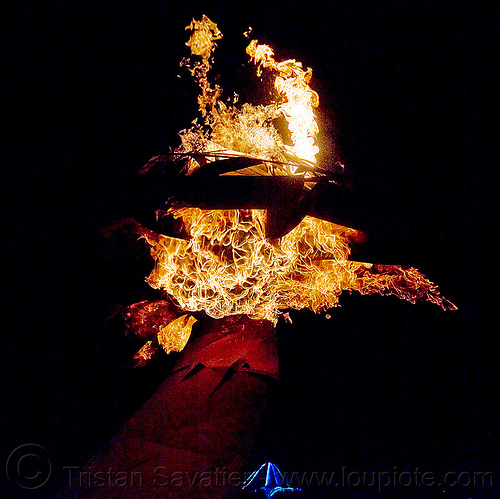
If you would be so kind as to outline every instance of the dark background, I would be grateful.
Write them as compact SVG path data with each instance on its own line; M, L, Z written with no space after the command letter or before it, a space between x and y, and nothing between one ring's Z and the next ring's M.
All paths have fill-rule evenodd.
M62 466L80 466L105 443L155 391L173 359L164 359L142 370L130 369L129 359L137 347L109 317L117 306L129 304L152 295L143 279L152 268L145 248L131 246L125 237L102 238L102 228L128 215L152 222L155 206L137 200L148 198L131 179L150 157L178 144L177 133L196 117L196 88L178 62L187 54L185 25L205 12L225 34L214 57L222 88L255 100L253 69L248 67L243 32L252 25L255 37L274 46L279 58L295 58L313 68L313 86L319 93L322 160L341 159L354 177L350 209L371 237L355 257L367 261L413 265L430 277L460 310L451 313L426 303L414 305L390 297L345 295L329 320L305 311L291 313L293 325L279 324L281 379L250 466L269 460L285 471L404 471L462 472L496 471L498 463L494 402L498 396L496 323L498 226L495 215L496 177L493 104L499 81L495 72L495 10L480 2L354 2L289 2L207 3L202 7L191 2L17 2L9 7L4 42L6 57L2 181L3 260L2 367L7 386L3 391L2 464L15 447L30 442L47 448L55 473L43 488L29 493L9 483L2 465L2 497L49 497L68 480ZM412 490L402 487L385 489L379 497L494 497L491 489L456 487ZM311 487L310 497L377 497L371 488L349 487L331 489ZM324 197L324 210L334 216L340 206L336 199Z

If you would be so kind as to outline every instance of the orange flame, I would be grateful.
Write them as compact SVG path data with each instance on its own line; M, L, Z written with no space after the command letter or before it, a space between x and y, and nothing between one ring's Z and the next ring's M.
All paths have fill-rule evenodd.
M283 310L308 308L317 312L336 306L343 291L357 291L363 294L377 293L396 296L409 301L426 300L448 309L457 308L440 295L435 285L415 269L350 261L350 243L361 236L357 230L307 216L292 230L279 240L266 240L265 231L267 211L263 210L207 210L174 207L168 210L168 214L182 221L189 240L172 238L139 226L138 232L150 246L156 265L146 281L154 288L172 297L184 312L204 311L213 318L244 314L256 319L266 319L276 323ZM209 83L210 58L217 42L222 36L215 23L204 15L201 21L194 21L186 28L193 31L188 44L196 60L186 59L182 62L197 80L201 91L198 102L205 126L195 121L192 127L180 133L181 145L176 152L199 152L230 151L266 159L288 159L290 152L314 165L318 149L315 140L318 130L314 110L319 104L318 94L309 87L312 71L295 60L276 62L271 48L254 40L247 46L247 52L256 65L258 75L264 67L277 73L274 87L285 98L284 102L257 106L246 104L238 107L221 102L222 89ZM161 345L166 352L181 350L188 340L194 318L184 315L155 329L157 345ZM281 114L287 120L293 143L288 150L271 121ZM142 306L137 309L150 315L159 314L160 322L167 320L155 301L151 307ZM150 340L135 356L142 363L152 356L152 343ZM195 154L191 156L185 173L190 174L201 166ZM288 173L293 175L295 168L290 164ZM141 315L140 326L146 321Z
M291 134L292 144L291 151L300 158L308 160L314 164L316 156L320 148L314 143L319 130L313 109L319 106L319 96L309 85L312 75L311 68L303 69L302 63L292 59L277 63L274 58L274 52L270 46L259 44L257 40L252 40L245 51L257 65L257 74L261 75L263 67L271 69L278 73L275 82L275 87L279 93L284 95L286 99L278 108L283 114L287 122Z
M159 343L167 353L174 351L182 351L187 343L190 336L192 327L196 320L195 318L187 314L185 314L169 323L168 325L164 327L158 332L157 337Z
M261 158L285 162L290 153L314 165L315 156L320 149L314 144L318 129L313 110L319 103L318 95L308 86L312 73L311 69L303 70L301 63L293 60L276 63L272 57L272 51L269 47L257 44L254 39L247 48L248 53L257 64L259 74L262 67L271 68L277 72L275 86L279 94L285 97L285 102L272 102L266 105L254 105L246 103L237 107L236 100L231 103L225 103L221 100L222 90L220 86L210 84L208 76L210 68L210 57L215 47L215 42L223 36L214 23L204 15L201 21L194 21L186 28L193 31L188 43L193 57L183 60L181 64L187 67L199 84L201 93L198 98L198 104L203 120L203 128L196 120L193 126L180 132L182 142L178 152L211 152L225 150ZM280 116L284 116L288 124L292 142L292 146L286 146L272 121ZM190 175L200 166L196 159L191 159L186 172ZM296 167L287 164L284 168L290 174L295 173Z
M355 290L365 294L379 293L392 294L413 302L419 299L428 300L445 308L454 307L438 295L436 287L415 269L405 269L395 266L377 266L367 263L349 261L350 250L348 242L358 234L356 230L311 217L305 217L300 224L278 241L271 241L265 238L264 230L267 213L263 210L203 210L196 208L169 209L171 215L182 220L191 238L186 240L169 237L142 228L141 233L151 247L151 253L157 264L146 281L154 288L162 291L173 297L183 310L193 312L202 310L215 319L231 315L246 314L255 319L266 319L276 322L282 310L308 308L317 312L336 306L343 290Z

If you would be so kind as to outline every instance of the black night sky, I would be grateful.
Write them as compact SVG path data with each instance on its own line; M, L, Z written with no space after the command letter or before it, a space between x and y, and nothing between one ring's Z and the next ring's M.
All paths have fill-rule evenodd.
M185 25L205 12L225 34L215 54L215 70L228 97L235 90L244 100L263 98L244 51L247 41L242 34L251 25L254 37L275 47L278 58L296 58L313 69L313 86L320 95L321 160L343 160L352 176L352 189L340 197L324 195L321 209L334 219L354 221L365 229L370 240L355 251L356 260L416 266L460 309L450 313L428 303L413 305L391 297L344 295L330 320L307 311L291 312L293 324L279 323L281 380L263 424L251 467L270 460L286 471L370 471L495 472L499 465L494 402L498 398L497 255L498 222L494 215L495 173L493 90L499 89L494 46L495 11L483 2L448 1L245 2L155 2L17 2L8 9L4 46L7 58L4 75L6 105L2 143L3 230L2 343L3 396L2 463L2 498L48 498L68 481L64 466L82 466L156 390L173 361L165 357L141 370L129 367L137 345L110 316L116 308L154 295L143 280L152 267L145 247L132 245L126 237L103 238L102 230L120 218L131 217L153 224L155 205L137 182L136 172L152 156L178 144L177 132L196 118L196 87L179 61L187 54ZM439 487L412 488L310 487L309 497L419 497L496 498L500 477L495 473L492 487ZM13 449L28 442L48 449L54 473L45 486L31 492L8 482L4 464Z

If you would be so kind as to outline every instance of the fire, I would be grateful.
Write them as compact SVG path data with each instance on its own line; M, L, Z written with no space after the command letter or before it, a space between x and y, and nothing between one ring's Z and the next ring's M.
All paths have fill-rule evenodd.
M158 332L157 337L159 343L167 354L173 351L179 351L183 350L190 336L192 327L196 321L195 317L185 314L174 320L164 327Z
M254 319L265 319L275 323L284 310L308 308L318 313L336 306L343 291L357 291L363 294L377 293L396 296L414 303L418 300L427 300L446 309L456 309L454 305L440 295L436 286L416 269L350 261L350 243L361 235L357 230L307 216L295 228L279 239L270 241L265 234L267 210L250 209L210 210L173 205L166 213L183 222L187 239L169 237L139 226L137 232L149 245L155 265L147 280L150 286L172 299L183 312L203 312L216 319L234 315L245 314ZM297 171L292 160L298 158L313 167L319 150L315 142L318 129L314 109L319 103L318 95L309 87L312 71L295 60L276 62L272 48L252 40L246 50L257 67L257 75L265 68L276 74L274 85L283 100L265 105L225 103L221 100L222 88L209 82L210 60L217 40L223 37L215 24L204 15L201 21L193 21L186 29L193 31L187 44L195 58L185 59L180 63L188 68L200 87L198 102L203 124L195 120L192 127L180 132L181 146L174 151L188 158L184 173L189 176L211 158L207 153L244 155L263 160L258 175L273 174L266 160L283 163L288 170L281 174L293 175ZM177 319L164 317L158 302L152 302L151 308L146 304L137 308L142 315L136 326L140 332L155 313L161 324L153 327L156 338L145 345L135 356L140 363L150 358L153 345L160 346L167 352L181 350L187 342L194 320L188 313ZM279 116L285 116L293 144L287 147L271 121Z
M450 308L451 304L439 296L436 287L415 269L404 270L396 266L375 266L371 264L349 261L350 242L357 234L356 230L307 216L299 225L279 240L273 241L266 239L264 231L266 210L203 210L196 208L170 209L171 215L182 220L191 239L187 240L168 237L143 228L139 231L149 244L156 264L147 281L152 287L172 296L183 310L192 312L204 311L213 318L244 314L256 319L266 319L276 323L282 310L309 308L314 311L321 312L337 305L342 291L358 291L364 294L380 293L393 295L414 302L418 299L425 299L440 305L444 308Z
M214 23L203 14L202 21L197 21L193 19L190 25L185 28L194 32L186 44L191 49L191 54L201 59L191 65L185 58L180 65L186 65L199 84L202 92L198 99L200 110L204 116L207 114L207 108L213 108L223 90L217 85L212 89L208 80L208 73L211 67L209 60L216 46L215 42L222 38L222 34L215 23Z
M268 68L276 72L275 87L279 93L285 96L286 100L277 107L281 111L287 121L293 145L290 150L300 158L308 160L312 163L316 163L316 156L320 148L314 143L319 130L313 109L319 106L319 96L309 85L312 75L311 68L303 69L302 63L292 59L277 63L274 58L274 52L270 46L259 44L257 40L252 40L245 51L257 65L257 75L262 74L262 68Z
M212 86L209 81L210 58L215 48L215 42L223 37L215 24L204 15L201 21L194 21L185 28L191 30L192 34L187 44L190 48L192 57L183 59L181 65L186 66L198 83L201 91L198 100L199 109L203 119L203 127L197 120L192 127L180 133L182 143L177 152L199 152L230 151L264 159L275 160L285 164L283 168L288 174L296 173L296 167L289 159L294 156L314 166L319 149L315 142L319 130L314 112L319 103L319 96L309 85L312 74L310 67L304 70L300 61L288 60L279 63L274 60L272 49L253 40L249 44L246 51L257 66L257 74L261 75L263 67L276 73L275 88L282 99L265 105L254 105L246 103L240 106L236 105L237 98L230 104L221 101L222 89L218 84ZM288 124L292 145L286 145L272 122L281 115ZM200 166L196 160L192 158L186 173L191 174Z

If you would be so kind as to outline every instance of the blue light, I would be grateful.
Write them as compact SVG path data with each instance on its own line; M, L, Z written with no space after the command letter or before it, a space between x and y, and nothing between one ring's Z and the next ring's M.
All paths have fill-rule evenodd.
M265 493L267 498L271 498L276 494L283 492L302 492L302 490L298 488L294 488L289 486L279 469L272 462L268 462L261 465L257 470L253 472L243 484L242 489L246 489L251 493L257 493L262 490ZM261 484L264 482L263 487Z

